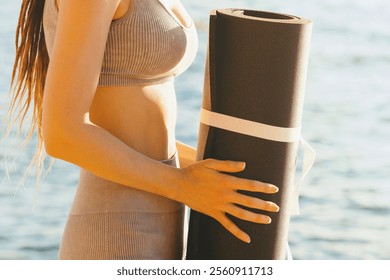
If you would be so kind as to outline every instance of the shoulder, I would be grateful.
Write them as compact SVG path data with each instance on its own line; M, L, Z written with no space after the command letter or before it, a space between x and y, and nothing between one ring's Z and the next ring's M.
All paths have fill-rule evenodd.
M119 4L123 0L45 0L48 1L57 1L58 5L57 34L56 36L62 34L62 36L68 38L81 36L88 40L89 35L103 35L102 39L108 34L109 28Z
M81 14L82 18L85 19L92 18L97 15L99 16L103 16L102 20L105 20L104 16L108 16L112 20L116 11L121 4L124 0L81 0L83 1L77 0L45 0L48 1L55 1L57 7L60 13L61 14L65 14L69 17L69 11L74 11L75 15Z

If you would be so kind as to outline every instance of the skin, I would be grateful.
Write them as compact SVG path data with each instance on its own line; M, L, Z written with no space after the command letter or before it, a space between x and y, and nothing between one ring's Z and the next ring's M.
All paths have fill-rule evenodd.
M236 190L245 190L254 192L275 193L278 189L273 185L256 181L237 178L220 172L235 173L245 169L245 163L210 159L195 162L196 149L175 141L176 100L173 82L151 85L97 87L107 36L112 21L124 15L131 6L131 0L57 0L60 11L56 36L46 82L43 104L43 126L45 147L48 154L75 164L101 177L124 185L160 195L184 203L193 209L213 217L235 236L245 242L250 242L250 237L227 218L225 213L229 213L241 219L257 223L271 223L268 216L245 210L236 205L242 205L252 208L275 212L279 210L276 204L240 194ZM164 0L184 25L188 25L191 21L178 0ZM159 162L172 156L178 150L181 168L174 168Z

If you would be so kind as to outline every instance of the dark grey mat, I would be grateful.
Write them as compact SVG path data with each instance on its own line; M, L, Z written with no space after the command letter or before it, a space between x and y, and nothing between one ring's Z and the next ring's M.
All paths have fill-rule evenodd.
M284 128L300 127L302 115L311 28L311 21L292 16L258 11L232 9L225 9L210 12L209 44L204 87L203 108L215 112L261 123ZM198 143L198 159L213 158L246 161L246 170L236 175L240 177L254 179L275 184L281 190L276 194L272 195L249 193L260 198L273 201L281 207L280 212L270 214L273 221L270 225L262 225L239 220L233 217L231 219L251 236L251 244L246 244L237 239L212 218L191 210L187 255L187 259L285 259L286 245L290 215L290 204L297 158L298 142L279 142L245 135L201 124Z

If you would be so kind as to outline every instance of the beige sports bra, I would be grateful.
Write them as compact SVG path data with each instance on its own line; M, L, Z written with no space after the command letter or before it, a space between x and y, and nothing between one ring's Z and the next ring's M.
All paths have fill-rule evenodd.
M189 27L184 26L168 7L160 0L132 0L128 12L120 18L112 22L108 36L98 86L121 86L159 83L169 80L183 72L189 67L195 57L198 45L198 40L195 26L192 21ZM46 44L50 57L53 46L58 16L58 8L55 0L45 0L43 21Z

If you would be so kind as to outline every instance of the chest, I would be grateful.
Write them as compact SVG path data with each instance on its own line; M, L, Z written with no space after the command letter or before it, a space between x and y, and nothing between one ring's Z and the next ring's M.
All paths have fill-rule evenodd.
M187 39L185 27L181 25L177 18L158 0L144 1L146 0L133 0L131 6L125 15L112 23L107 39L104 67L112 68L124 66L129 71L133 71L135 76L139 77L162 74L167 72L174 68L180 61L185 53L187 45Z

